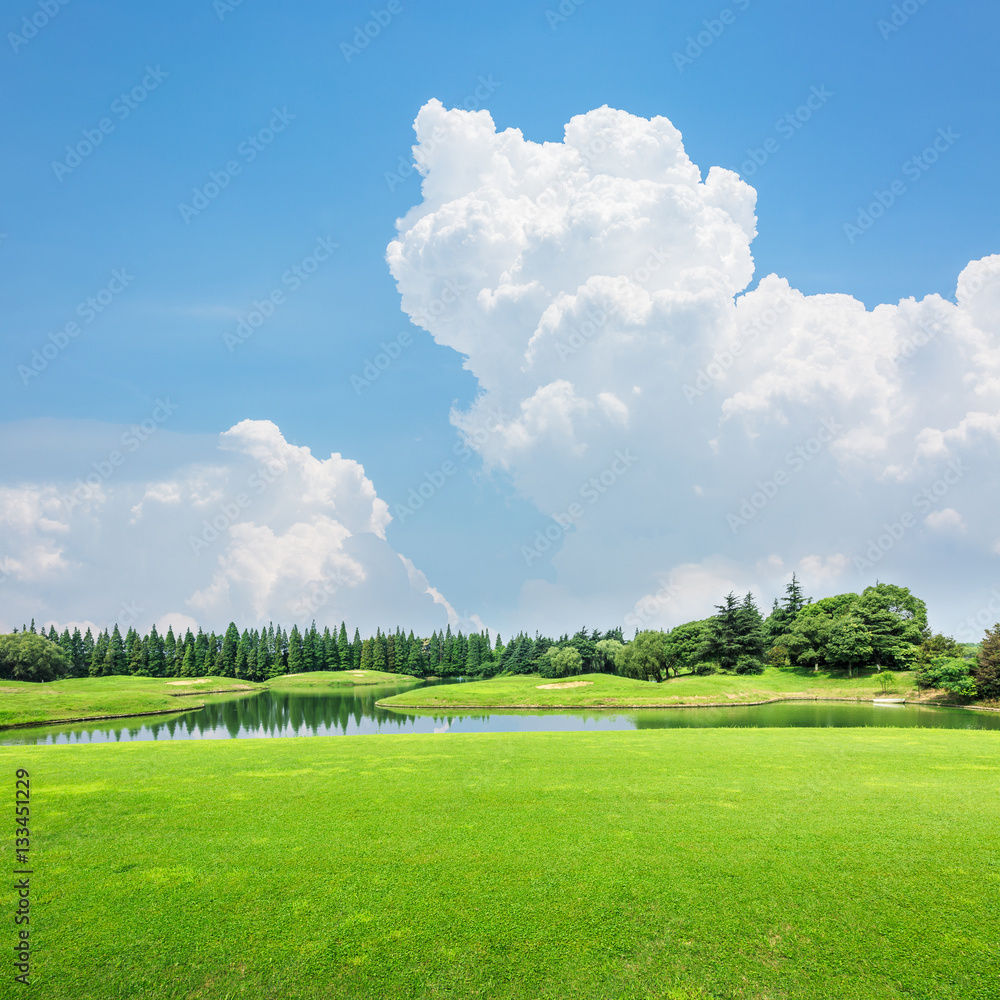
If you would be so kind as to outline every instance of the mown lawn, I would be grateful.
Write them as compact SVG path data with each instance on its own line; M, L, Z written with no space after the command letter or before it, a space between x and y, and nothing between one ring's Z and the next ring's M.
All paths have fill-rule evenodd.
M32 937L35 986L23 991L5 972L0 995L72 1000L188 998L566 998L810 998L994 1000L1000 990L1000 733L962 730L817 729L745 730L731 729L585 733L410 735L0 748L12 789L14 768L29 768L32 788Z
M848 678L841 673L830 674L768 668L763 674L742 676L718 674L703 676L685 675L657 684L605 674L589 674L557 680L546 680L536 674L498 677L487 680L429 687L402 693L379 701L380 706L391 708L457 708L490 707L498 708L633 707L752 703L777 698L837 698L869 700L883 693L875 671L866 672L864 676ZM920 697L910 673L893 674L891 696ZM582 682L583 686L563 686Z
M45 724L108 717L123 717L200 708L207 703L228 700L268 687L284 691L318 691L332 687L396 684L416 680L410 676L370 671L321 671L277 677L261 684L230 677L184 678L151 678L132 676L118 676L68 679L47 683L0 681L0 728L28 724Z
M409 675L371 670L351 670L349 671L317 671L279 676L265 682L268 688L288 691L310 689L318 690L335 686L364 686L394 684L418 681Z
M264 686L228 677L190 678L152 678L133 676L111 676L68 679L45 683L10 681L0 681L0 728L27 723L52 723L57 721L133 715L169 711L182 711L202 706L214 692L233 692L244 697L248 691L261 690Z

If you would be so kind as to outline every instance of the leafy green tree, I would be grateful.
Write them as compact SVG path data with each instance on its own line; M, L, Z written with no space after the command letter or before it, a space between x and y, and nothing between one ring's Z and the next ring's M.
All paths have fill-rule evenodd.
M707 619L678 625L667 634L665 645L668 669L675 675L685 671L692 673L706 672L712 668L703 655L708 637L713 626L713 619Z
M873 650L870 632L858 615L851 612L835 620L826 645L826 659L830 666L847 670L849 678L856 667L862 667L872 661Z
M666 636L661 630L646 630L638 633L632 641L624 645L616 657L617 672L622 676L640 680L661 682L665 675L669 676L667 665Z
M611 638L604 638L594 643L595 649L595 658L598 664L597 668L598 672L613 673L615 669L616 657L625 644L618 640Z
M548 647L538 660L540 676L544 678L559 678L578 674L584 672L583 659L579 651L574 645Z
M991 701L1000 700L1000 623L996 623L992 630L987 629L978 651L975 666L971 672L980 697Z
M44 682L58 679L67 675L70 670L70 661L58 644L52 642L46 637L29 632L0 635L0 679L7 680Z
M921 662L918 666L915 676L918 686L925 688L937 688L964 698L974 698L978 692L974 671L976 666L963 658L941 655L928 662Z

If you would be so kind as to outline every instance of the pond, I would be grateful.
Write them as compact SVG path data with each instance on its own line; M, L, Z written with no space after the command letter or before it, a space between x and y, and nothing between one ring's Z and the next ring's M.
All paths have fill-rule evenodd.
M874 705L870 703L792 702L718 708L529 711L502 710L396 711L376 707L376 701L424 683L389 686L347 688L331 687L327 691L300 693L271 690L176 715L144 717L5 731L0 736L1 745L99 743L144 740L274 738L302 736L413 733L454 733L528 731L620 730L666 728L755 727L903 727L1000 729L1000 714L913 705Z

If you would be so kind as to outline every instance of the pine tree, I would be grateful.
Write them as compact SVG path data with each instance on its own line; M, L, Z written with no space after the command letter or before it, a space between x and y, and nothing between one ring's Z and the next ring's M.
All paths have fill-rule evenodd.
M184 651L180 672L180 676L185 677L194 677L196 667L194 649L193 643L190 645L186 645Z
M341 665L341 669L350 669L351 663L351 649L345 622L342 621L337 637L337 649L339 661Z
M483 638L479 635L474 633L469 636L467 647L468 648L465 665L465 672L470 675L475 676L480 672L481 658L481 652L480 643Z
M420 640L413 640L411 634L406 669L407 674L418 677L424 676L425 670L425 658L422 651L422 644Z
M240 634L234 622L230 622L225 632L222 644L220 670L222 676L235 677L235 668L236 650L239 642Z
M389 673L397 673L397 653L396 636L393 634L388 634L386 642L386 664L385 668Z
M154 623L148 636L148 664L150 676L157 677L165 676L166 670L164 640L159 635Z
M371 670L373 659L373 638L363 640L359 665L359 670Z
M783 603L783 609L788 617L789 626L798 613L806 604L811 603L812 598L804 599L804 593L800 585L794 572L790 583L786 585L785 592L785 597Z
M105 675L126 675L128 665L123 641L117 624L116 623L110 637L105 658Z
M128 664L128 674L136 676L149 676L148 661L148 648L146 640L138 640L132 643L132 650Z
M302 644L303 662L303 670L309 672L320 669L321 659L318 649L316 626L315 620L312 621L311 627L304 632Z
M110 638L106 628L97 635L98 636L93 648L91 658L88 664L88 673L92 676L103 676L105 672L105 662Z
M234 667L234 677L241 679L248 679L253 669L249 661L251 649L251 642L249 633L245 628L237 645Z
M288 660L288 674L297 674L303 672L304 666L304 662L302 638L299 632L297 625L293 625L289 637Z
M168 624L168 630L164 639L165 669L165 676L179 676L180 662L183 654L178 649L178 645L171 625Z
M95 642L90 628L88 628L82 639L82 659L83 673L87 674L94 655Z
M351 669L357 670L361 668L361 662L363 645L358 628L356 627L352 643L351 658Z
M381 672L386 672L386 647L384 638L379 628L372 643L372 658L371 669Z

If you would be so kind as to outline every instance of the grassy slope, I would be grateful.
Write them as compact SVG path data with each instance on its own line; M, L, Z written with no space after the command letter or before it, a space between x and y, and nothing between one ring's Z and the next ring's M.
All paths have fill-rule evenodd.
M312 738L0 748L4 772L28 767L32 786L34 990L49 1000L272 997L301 998L690 998L993 999L1000 989L996 931L1000 918L1000 733L974 731L786 729ZM7 976L0 996L19 996Z
M332 686L367 686L385 684L397 684L418 680L408 675L369 670L359 671L318 671L277 677L266 682L266 687L286 691L328 688Z
M414 679L405 675L382 673L375 671L324 671L276 678L262 685L227 677L199 678L148 678L127 676L69 679L45 684L24 682L0 681L0 728L26 724L51 724L59 721L148 714L167 711L184 711L199 708L207 702L225 700L269 687L285 691L302 691L349 685L357 686L404 682ZM214 696L213 692L232 692Z
M262 685L225 677L201 678L151 678L127 676L69 679L46 683L0 681L0 728L19 724L51 722L112 716L124 716L167 711L183 711L202 706L212 692L237 690L243 693L261 689ZM191 684L171 684L178 680L190 680L199 682Z
M541 689L539 685L563 682L542 679L536 675L501 677L481 681L431 687L402 693L378 702L382 707L397 708L501 707L516 708L579 707L645 707L758 702L776 698L829 698L870 699L882 694L874 673L851 680L840 674L801 672L768 668L763 675L738 676L721 674L705 676L685 675L660 684L653 684L605 674L590 674L565 679L569 681L586 680L594 683L584 687ZM893 696L917 697L911 674L903 673L894 676Z

